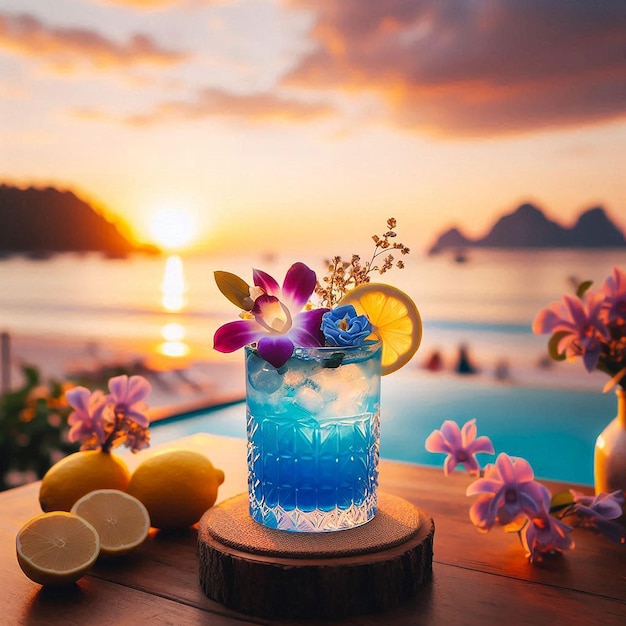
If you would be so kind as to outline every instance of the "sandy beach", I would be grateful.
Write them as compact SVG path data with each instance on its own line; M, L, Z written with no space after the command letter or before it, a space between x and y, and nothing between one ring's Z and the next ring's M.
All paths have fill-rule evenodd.
M19 387L23 380L23 365L35 366L40 371L42 382L52 379L58 381L87 378L122 367L131 374L140 374L146 376L152 384L152 391L149 397L149 406L159 415L183 411L197 406L219 404L244 395L244 375L241 355L220 355L200 346L183 357L171 357L157 352L152 344L138 340L131 342L124 340L107 337L106 342L95 341L87 337L49 335L43 336L10 334L10 388Z

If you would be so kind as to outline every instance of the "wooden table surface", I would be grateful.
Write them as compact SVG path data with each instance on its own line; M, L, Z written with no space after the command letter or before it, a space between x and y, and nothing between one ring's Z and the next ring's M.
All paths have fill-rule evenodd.
M385 613L351 618L334 624L383 625L438 624L455 626L462 624L603 625L626 624L626 549L583 529L574 530L575 550L537 566L527 563L517 536L496 528L487 534L478 533L468 519L468 509L473 499L463 494L471 478L460 471L446 478L441 470L381 460L380 489L408 500L435 519L433 580L406 605ZM0 493L0 622L3 626L49 624L111 625L138 624L210 624L215 625L295 623L258 618L235 613L208 599L199 588L195 527L172 535L152 531L146 543L120 562L98 563L92 572L67 591L52 591L29 581L22 573L15 558L15 536L21 526L39 512L38 483ZM184 446L204 450L227 477L219 492L220 501L246 490L245 444L243 440L200 434L176 442ZM151 451L124 456L132 467ZM544 482L555 493L567 486Z

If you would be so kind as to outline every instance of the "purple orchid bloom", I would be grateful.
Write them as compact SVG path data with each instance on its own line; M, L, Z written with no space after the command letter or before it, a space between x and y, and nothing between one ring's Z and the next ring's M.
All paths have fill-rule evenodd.
M587 496L575 490L569 490L574 499L574 512L577 516L577 521L575 525L596 530L615 543L626 544L626 529L621 524L610 521L620 517L623 512L622 508L625 500L623 491L617 490L609 494L602 493L596 496Z
M435 453L443 453L448 455L444 462L444 474L447 475L453 471L457 465L463 465L469 473L478 473L480 468L475 455L479 453L494 454L494 448L490 439L486 436L476 437L477 431L475 424L476 419L466 421L461 430L455 421L445 420L440 430L436 430L431 433L426 440L425 445L427 451Z
M71 427L68 436L71 442L83 441L83 449L89 449L101 447L106 438L104 430L103 412L107 403L107 397L100 391L92 392L84 387L76 387L67 391L65 395L68 404L74 408L68 419L68 423Z
M543 554L553 552L561 552L568 549L573 549L575 545L573 540L569 535L572 529L552 516L542 511L537 517L530 519L522 534L522 541L528 557L534 562L541 562L543 559Z
M620 268L614 267L610 276L605 281L600 290L605 296L605 306L608 319L609 322L626 320L626 272Z
M610 340L610 334L602 316L605 299L603 294L586 292L582 299L565 294L562 301L553 303L548 307L541 310L537 315L532 326L533 332L537 334L563 332L565 333L558 343L558 352L568 357L582 356L585 367L589 373L598 365L602 347L602 341Z
M600 517L607 520L616 519L622 515L622 509L625 499L623 494L619 489L609 494L602 493L596 496L588 496L571 488L570 490L576 504L576 511L580 514L591 516Z
M521 535L522 542L529 558L533 562L542 562L544 553L559 552L574 548L574 542L570 536L572 528L549 514L550 501L551 497L546 488L542 495L542 499L539 503L539 509L535 515L531 515Z
M504 453L500 453L497 458L495 464L488 465L485 469L484 477L480 478L469 485L466 491L466 495L481 495L470 509L470 518L473 524L481 531L488 531L496 522L503 525L510 524L525 515L532 518L540 512L546 497L550 500L550 494L544 486L534 480L534 473L528 461L522 458L510 457Z
M291 266L287 272L281 289L275 279L260 270L253 270L254 285L262 292L256 298L250 313L253 317L228 323L217 329L214 338L214 349L225 353L232 352L248 344L257 343L257 348L260 356L276 368L282 367L291 356L295 345L303 347L324 346L324 336L321 330L321 318L328 309L322 308L302 311L316 287L316 274L304 264L299 262Z
M144 400L151 391L151 385L147 379L142 376L136 375L129 378L126 374L109 379L108 387L111 392L107 399L115 404L113 409L115 416L121 415L128 420L135 423L142 428L148 428L150 419L145 415L146 406Z

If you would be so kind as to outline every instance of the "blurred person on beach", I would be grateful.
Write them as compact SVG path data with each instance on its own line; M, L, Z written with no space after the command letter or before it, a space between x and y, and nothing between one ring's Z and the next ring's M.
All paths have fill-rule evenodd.
M458 353L457 362L455 368L456 373L464 375L473 374L477 373L477 369L474 365L469 355L468 348L464 343L459 346Z
M430 371L435 372L440 372L443 368L443 361L439 350L434 350L428 358L425 363L425 368Z
M511 375L509 363L506 359L500 359L495 366L495 370L494 375L496 380L501 381L508 381L511 379Z

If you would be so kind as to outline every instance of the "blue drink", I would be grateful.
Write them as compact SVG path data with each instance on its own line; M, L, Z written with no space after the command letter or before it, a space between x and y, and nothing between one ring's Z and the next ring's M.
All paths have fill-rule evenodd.
M268 527L294 531L331 531L358 526L372 519L376 512L378 482L381 343L371 342L363 346L344 348L297 348L287 364L278 370L257 355L254 349L246 347L246 381L248 452L248 478L250 514L256 521Z

